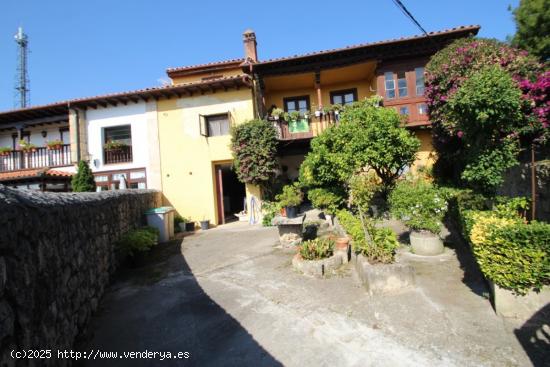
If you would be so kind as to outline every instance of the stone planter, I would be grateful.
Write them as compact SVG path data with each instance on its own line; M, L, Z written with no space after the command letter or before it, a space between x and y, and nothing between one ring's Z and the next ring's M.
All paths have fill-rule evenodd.
M410 236L410 243L414 254L425 256L432 256L442 254L444 250L443 242L438 235L427 231L411 231Z
M550 287L545 287L538 293L531 291L525 295L516 295L511 291L502 288L490 281L489 282L493 304L495 311L498 315L503 317L520 319L523 323L528 320L541 309L550 303Z
M208 220L204 220L200 221L200 224L201 230L208 230L210 225L210 221Z
M342 256L336 253L332 256L328 258L324 259L316 260L307 260L303 259L299 253L293 257L292 262L293 268L301 272L306 275L317 277L323 277L334 272L338 268L342 265L343 261Z
M272 220L272 224L278 227L279 236L280 242L283 248L290 248L294 249L296 245L300 245L302 238L303 223L306 215L302 215L292 219L287 217L277 216Z
M364 286L370 294L381 294L394 292L413 287L415 283L414 269L411 265L397 264L379 264L371 265L363 255L359 254L354 258L356 270Z

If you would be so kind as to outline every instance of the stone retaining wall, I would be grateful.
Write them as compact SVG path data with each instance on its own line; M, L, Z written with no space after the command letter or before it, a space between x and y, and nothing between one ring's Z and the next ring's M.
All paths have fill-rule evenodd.
M112 273L116 267L114 243L123 233L144 223L143 213L148 209L160 205L160 192L149 190L112 191L101 193L44 193L35 191L17 190L0 185L0 366L16 364L10 356L11 350L38 349L71 349L77 335L83 331L91 315L95 310ZM18 361L17 365L49 365L54 366L70 364L68 360L48 359L32 364L30 360Z

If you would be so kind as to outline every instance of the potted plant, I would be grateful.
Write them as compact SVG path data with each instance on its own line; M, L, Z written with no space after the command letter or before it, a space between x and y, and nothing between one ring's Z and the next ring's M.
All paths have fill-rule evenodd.
M201 231L202 230L208 230L210 225L210 220L208 219L204 219L205 218L203 215L203 218L200 222Z
M27 153L32 152L36 152L37 148L36 145L33 144L23 139L22 138L19 142L19 147L20 145L21 150Z
M12 150L10 147L0 147L0 156L5 156L9 155Z
M391 213L396 217L403 220L407 226L411 229L410 237L410 241L413 252L420 255L436 255L442 253L444 249L443 244L439 236L441 229L443 218L447 210L447 202L441 192L431 184L422 180L403 180L397 184L390 196L389 200Z
M186 220L181 215L177 214L174 217L174 225L178 230L178 227L180 232L185 232L186 226Z
M190 218L184 218L185 222L185 230L188 232L193 232L195 229L195 222Z
M109 141L104 145L104 149L110 151L119 151L128 146L127 144L121 141Z
M299 111L293 111L289 113L288 116L291 121L296 121L300 119L301 115Z
M284 186L282 192L276 196L277 201L278 200L281 207L285 207L286 213L287 218L296 218L297 214L297 207L302 203L303 199L303 194L300 188L297 184L291 184Z
M316 109L314 112L315 117L319 118L319 116L320 118L322 114L322 110L320 109Z
M59 150L62 148L63 142L64 141L58 140L51 140L53 141L49 141L45 144L47 144L47 149L50 150Z
M339 104L333 104L332 106L332 110L334 113L335 117L338 117L340 113L340 112L343 108L343 106Z
M274 108L271 113L271 115L275 120L279 120L281 116L285 115L284 114L284 111L282 109L278 108Z

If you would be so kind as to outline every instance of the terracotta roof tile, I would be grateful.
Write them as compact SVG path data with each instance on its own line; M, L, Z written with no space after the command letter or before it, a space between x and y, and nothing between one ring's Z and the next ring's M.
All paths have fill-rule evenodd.
M71 177L76 173L71 172L61 171L53 169L49 169L46 173L47 176L67 177Z
M239 64L245 61L244 58L234 58L236 59L231 59L213 62L186 66L176 67L170 67L166 69L167 73L171 73L181 71L197 69L214 67L217 66L221 66L229 64Z
M47 166L43 168L21 170L5 172L0 172L0 181L6 181L27 178L40 177L44 176L59 177L72 177L75 173L61 171L53 169L49 169Z
M246 74L238 74L240 75L229 76L193 82L162 86L152 87L128 91L85 97L62 101L44 105L10 110L0 112L0 123L4 116L31 111L35 111L59 108L64 108L68 110L69 105L78 105L79 103L92 102L98 100L102 100L110 98L123 97L127 97L141 94L176 90L188 87L201 86L208 86L208 85L226 81L239 81L250 77Z

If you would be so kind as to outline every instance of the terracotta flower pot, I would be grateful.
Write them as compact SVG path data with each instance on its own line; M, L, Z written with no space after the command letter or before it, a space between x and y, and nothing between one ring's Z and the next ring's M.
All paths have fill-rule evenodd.
M335 242L336 242L336 249L345 250L348 248L349 242L349 238L345 237L339 237L341 238L337 238Z

